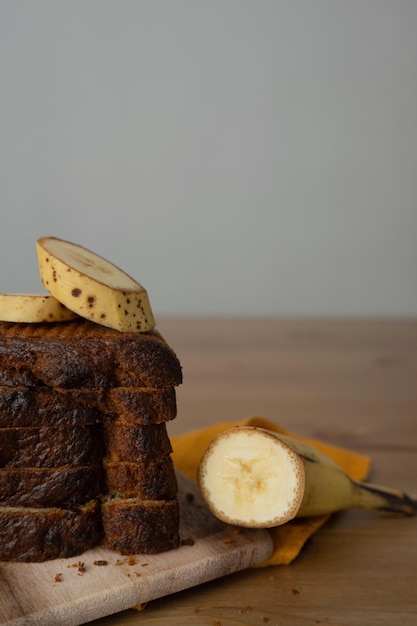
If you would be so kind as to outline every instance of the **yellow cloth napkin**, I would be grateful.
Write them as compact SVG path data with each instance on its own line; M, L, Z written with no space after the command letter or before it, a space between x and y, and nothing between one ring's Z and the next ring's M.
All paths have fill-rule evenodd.
M212 439L223 430L236 426L255 426L287 435L316 447L328 455L341 466L352 479L363 480L367 477L370 466L370 459L340 447L332 446L319 441L303 437L285 430L275 423L263 417L251 417L242 421L236 422L220 422L206 428L191 431L179 436L172 436L171 441L173 449L173 459L175 467L194 480L201 457ZM273 555L260 566L289 564L295 559L309 537L321 527L330 516L313 517L293 520L270 530L274 546Z

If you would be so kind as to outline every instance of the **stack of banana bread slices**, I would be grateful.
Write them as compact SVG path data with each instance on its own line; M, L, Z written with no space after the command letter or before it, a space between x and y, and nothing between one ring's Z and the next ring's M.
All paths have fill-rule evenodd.
M141 333L123 333L80 318L67 322L26 324L22 323L0 322L0 560L37 561L74 556L99 543L124 554L164 552L179 545L179 512L176 481L166 423L176 417L176 386L182 382L182 370L177 357L157 330Z

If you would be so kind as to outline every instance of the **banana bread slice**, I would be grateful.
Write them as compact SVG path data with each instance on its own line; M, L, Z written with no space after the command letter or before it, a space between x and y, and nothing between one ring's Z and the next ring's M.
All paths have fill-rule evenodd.
M143 500L135 498L107 497L102 501L102 520L104 535L104 545L122 554L127 555L144 553L153 554L164 552L178 547L180 542L179 533L179 504L177 500Z
M106 390L100 400L100 407L106 417L113 419L118 418L130 423L147 424L156 424L173 420L177 415L176 391L174 386L167 386L159 389L153 388L117 387Z
M36 427L45 426L68 427L92 425L101 422L102 415L99 409L97 400L94 396L89 400L84 398L80 390L73 390L57 389L44 386L36 387L16 387L0 386L0 427Z
M76 426L70 428L50 427L45 426L39 427L5 428L0 428L0 467L50 467L92 465L100 465L103 454L102 432L98 425L84 427Z
M79 555L99 542L102 535L100 508L98 500L93 500L81 505L78 509L70 510L59 508L25 508L8 506L0 507L0 561L42 562L50 559L67 558Z
M37 387L13 387L0 385L0 428L11 427L58 426L66 427L90 425L101 422L105 419L110 420L118 418L124 421L146 425L165 422L175 419L177 412L175 387L156 388L139 388L135 387L123 388L65 388L41 386Z
M120 496L121 494L126 498L138 498L146 500L159 500L172 499L176 497L178 488L176 476L172 459L169 455L165 457L147 461L142 463L138 463L127 461L114 461L107 459L103 461L107 491L111 494Z
M0 322L0 384L73 388L91 387L95 388L110 387L148 387L159 388L179 385L182 381L182 371L178 358L157 330L144 333L123 333L80 318L69 322L30 324L19 324L8 322Z
M102 429L106 456L113 460L139 462L143 462L149 460L167 456L172 452L172 448L165 423L146 425L131 424L122 420L109 421L104 423Z
M18 468L14 467L0 468L0 506L25 507L64 507L71 508L98 496L103 492L103 466L90 466L43 468Z

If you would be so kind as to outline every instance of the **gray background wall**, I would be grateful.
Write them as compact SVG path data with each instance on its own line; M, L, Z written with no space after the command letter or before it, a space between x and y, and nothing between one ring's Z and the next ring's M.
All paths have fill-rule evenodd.
M417 315L417 2L411 0L0 0L0 292L41 291L34 243L39 236L54 235L83 244L117 263L148 289L155 313L222 314Z

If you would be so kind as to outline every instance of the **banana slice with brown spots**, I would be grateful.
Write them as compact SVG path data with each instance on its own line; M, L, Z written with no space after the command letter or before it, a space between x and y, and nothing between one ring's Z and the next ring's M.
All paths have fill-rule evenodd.
M75 313L87 319L122 332L146 332L154 329L155 323L147 292L141 285L112 263L93 252L77 244L53 237L42 237L37 242L37 250L41 279L46 289L66 307Z
M66 307L54 297L48 294L0 294L0 320L9 322L28 323L56 322L67 321L77 318L78 315Z

